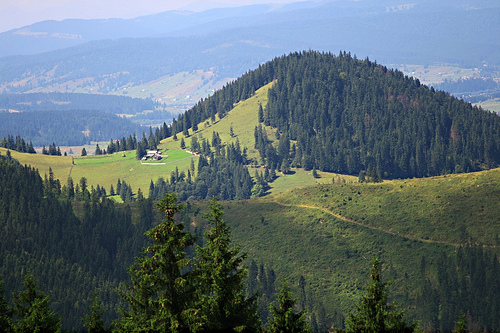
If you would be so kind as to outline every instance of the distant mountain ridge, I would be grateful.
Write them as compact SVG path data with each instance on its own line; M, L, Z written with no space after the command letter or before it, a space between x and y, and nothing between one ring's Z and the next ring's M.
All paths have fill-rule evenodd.
M280 6L260 5L214 9L201 12L172 11L130 19L45 21L0 34L0 44L4 46L0 52L0 56L41 53L102 39L167 37L183 38L190 36L203 36L208 39L218 39L210 34L223 32L234 39L240 33L259 35L268 34L266 43L283 44L282 53L292 51L300 47L336 51L340 49L348 49L359 54L364 54L387 63L385 57L403 47L401 54L395 60L410 56L403 53L421 53L415 49L425 47L425 52L444 57L435 49L474 43L475 53L467 52L467 57L482 52L487 62L497 62L496 58L486 55L483 49L484 45L499 47L497 14L500 9L500 5L493 0L473 1L469 0L457 1L438 1L420 0L407 5L394 0L387 0L375 2L365 0L359 1L340 0L319 2L307 1ZM458 50L448 49L449 60L454 60L453 52ZM455 55L457 61L465 56ZM388 46L392 49L383 52Z
M94 19L90 20L80 19L68 19L61 21L48 20L5 32L0 34L0 42L5 46L0 52L0 56L35 54L73 46L97 40L127 38L142 38L174 36L182 35L181 31L205 24L209 24L221 19L233 17L242 17L256 15L261 15L273 9L271 5L256 5L250 6L225 8L196 12L177 10L129 19Z

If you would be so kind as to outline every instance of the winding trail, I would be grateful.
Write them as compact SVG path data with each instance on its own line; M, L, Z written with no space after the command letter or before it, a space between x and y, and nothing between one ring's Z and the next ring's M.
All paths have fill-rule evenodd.
M287 207L293 207L309 209L314 209L319 210L336 218L345 222L354 224L368 229L380 231L394 236L398 236L426 243L440 244L445 245L457 247L464 244L452 243L450 242L433 240L420 238L413 235L403 234L399 232L395 232L378 227L362 223L353 219L332 212L325 208L312 205L302 204L294 204L284 203L274 199L268 201ZM497 247L495 246L486 246L489 247Z

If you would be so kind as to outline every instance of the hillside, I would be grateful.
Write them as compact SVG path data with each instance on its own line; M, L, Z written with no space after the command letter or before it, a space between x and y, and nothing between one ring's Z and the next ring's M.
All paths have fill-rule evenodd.
M498 330L499 255L500 231L498 224L500 185L500 121L497 115L484 111L367 59L361 60L345 52L338 55L309 51L282 56L260 66L227 85L149 136L153 143L160 143L168 158L148 165L134 158L139 150L76 158L10 153L21 165L7 157L6 149L0 149L0 227L7 233L0 241L2 257L0 269L8 290L18 290L25 269L31 269L54 299L54 308L65 316L64 327L75 329L94 290L106 304L106 320L116 319L119 303L115 291L133 257L144 245L143 232L159 221L151 198L158 199L173 189L187 204L178 217L195 236L206 230L206 200L214 196L233 200L224 202L225 215L235 243L248 253L251 290L266 288L259 302L266 310L281 281L286 278L318 327L343 326L347 313L353 309L365 287L370 260L376 256L383 261L383 279L393 280L392 293L413 320L420 320L423 329L450 331L462 310L469 315L470 323L479 330ZM119 180L134 188L136 203L117 204L97 188L97 184L108 189ZM145 136L136 144L139 148L149 144ZM370 182L355 182L364 177Z
M327 182L338 174L347 174L371 179L406 178L475 171L495 167L500 163L500 118L496 115L474 107L445 93L428 88L412 78L368 60L359 60L344 52L338 56L310 51L283 56L260 66L227 85L176 118L170 126L164 125L160 131L167 133L160 147L164 149L179 149L182 141L187 149L200 153L210 160L210 152L215 152L214 135L221 141L217 145L229 149L231 145L239 147L240 153L245 149L245 157L241 162L250 167L251 177L256 172L277 172L276 186L285 189L295 185L281 187L284 183L297 184L293 179L312 171L321 172L321 178L308 183ZM146 175L126 170L146 170L137 161L103 172L98 170L109 170L106 157L99 157L103 162L96 163L88 177L90 184L108 187L119 179L130 178L134 189L147 190L150 180L154 182L160 177L167 178L169 172L178 169L187 173L190 166L187 160L182 164L169 164L167 174L163 168L153 171L149 168ZM86 166L81 169L77 162L73 176L84 177ZM201 152L202 142L207 142L209 150ZM269 178L270 191L276 187Z
M274 82L268 93L268 100L258 122L267 130L255 127L254 147L258 150L263 163L270 168L283 171L290 166L355 175L363 173L378 178L403 178L432 176L441 174L477 171L499 165L500 147L500 119L497 115L470 105L448 94L420 84L419 80L405 76L401 72L389 69L368 59L360 60L348 53L342 52L337 56L327 53L310 51L294 53L274 59L247 73L178 117L172 125L172 132L188 134L190 127L194 132L207 119L222 118L229 114L236 103L251 96L259 87ZM269 136L269 125L276 137Z
M317 297L327 307L330 317L336 311L343 313L353 305L366 282L361 267L367 267L372 257L380 257L384 261L384 276L392 281L396 299L407 307L407 314L414 318L422 319L422 327L428 327L432 317L424 314L422 299L427 278L436 287L439 283L439 266L453 264L464 259L456 258L456 251L475 243L490 255L499 254L499 228L497 215L499 208L495 195L500 189L497 185L500 170L495 170L472 174L415 180L385 182L381 184L344 184L322 185L291 190L265 199L225 203L226 219L232 222L233 234L251 258L258 258L277 273L277 280L285 278L298 288L300 276L304 277L312 297ZM459 307L473 309L473 305L466 305L469 301L458 294L458 290L450 291L453 295L457 295L453 302L445 300L443 291L437 292L435 298L427 299L427 306L435 308L453 306L457 312ZM436 319L433 326L449 329L452 324L440 311L441 323ZM484 304L476 309L479 316L488 311ZM463 270L454 277L459 280L461 275L473 278ZM486 264L495 271L498 263ZM422 273L422 263L427 266ZM443 260L443 253L450 259Z
M372 257L382 258L384 279L393 281L391 293L412 320L420 319L422 328L441 328L446 331L451 329L461 310L469 312L471 323L479 328L498 329L495 313L499 299L494 297L498 291L499 228L497 224L500 169L475 173L423 179L390 181L379 184L327 184L290 190L264 198L241 201L224 202L225 218L231 228L233 241L249 254L247 266L253 267L252 259L271 279L267 288L274 293L279 282L286 277L301 302L323 327L342 326L347 312L351 310L366 286L368 268ZM79 329L81 324L79 320L95 290L105 303L106 319L115 318L119 302L114 291L119 281L126 279L125 269L139 252L144 240L141 234L158 220L151 201L142 199L132 204L114 204L109 200L98 198L95 191L75 189L75 200L68 200L68 188L59 193L52 177L42 180L34 170L4 161L2 153L0 173L1 190L0 223L7 236L0 240L2 258L0 272L5 280L7 290L18 290L23 272L28 268L40 279L41 287L49 293L55 310L64 315L65 328ZM179 218L192 233L200 234L206 223L201 213L206 212L206 202L190 202ZM30 207L29 211L13 207Z

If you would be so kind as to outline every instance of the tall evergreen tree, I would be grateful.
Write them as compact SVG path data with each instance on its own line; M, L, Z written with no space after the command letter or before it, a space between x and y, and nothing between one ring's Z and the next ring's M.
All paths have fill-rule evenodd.
M128 332L132 331L173 332L198 331L201 322L200 313L192 307L195 296L195 291L191 271L185 271L190 262L186 255L186 249L194 244L195 240L194 236L184 231L184 225L175 223L174 215L183 207L176 203L177 197L172 193L167 195L156 205L166 216L162 223L145 233L153 243L144 250L140 257L136 258L135 264L128 269L132 280L131 284L124 283L120 295L129 304L129 310L122 310L122 317L117 324L119 331Z
M404 310L399 310L396 303L388 304L389 294L387 288L388 282L381 282L380 269L380 260L374 259L372 263L371 275L372 283L367 289L367 294L363 296L360 304L356 306L356 313L349 313L347 320L347 332L360 332L373 333L380 332L409 333L416 331L417 323L407 324L404 318Z
M30 271L26 276L23 282L25 290L19 292L14 295L13 319L14 319L12 326L15 332L61 332L61 318L59 318L57 314L50 309L50 301L49 296L38 290L38 283Z
M259 103L258 116L259 123L265 122L264 121L264 113L263 109L262 104Z
M100 305L98 296L94 294L92 301L92 303L89 308L90 310L90 314L86 314L82 319L84 326L88 331L90 333L105 333L111 331L108 329L106 329L104 320L101 318L104 314L104 310L102 310Z
M304 309L296 313L294 309L297 301L293 296L287 282L284 281L277 296L277 306L274 304L270 304L269 332L274 333L279 333L310 332L311 328L306 320L306 313Z
M251 295L248 299L243 291L244 280L247 270L241 266L247 254L241 254L239 246L232 248L229 228L222 218L223 214L222 206L213 197L209 207L210 213L205 215L212 226L209 233L205 233L206 246L197 248L196 264L201 281L201 289L200 308L206 320L204 330L209 332L240 331L257 331L260 326L260 321L257 315L256 295Z
M462 310L460 313L459 319L456 323L455 321L455 327L452 333L466 333L468 332L467 327L467 318L464 312Z
M7 305L7 302L4 295L4 288L3 286L5 282L2 279L0 282L0 331L3 332L10 332L11 330L10 319L11 321L11 312Z

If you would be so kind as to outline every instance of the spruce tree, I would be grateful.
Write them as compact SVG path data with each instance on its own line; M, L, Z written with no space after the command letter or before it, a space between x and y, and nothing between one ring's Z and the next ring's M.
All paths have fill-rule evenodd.
M263 109L262 104L259 103L258 115L258 119L259 123L265 122L264 121L264 113Z
M15 294L14 293L13 322L12 326L15 332L61 332L61 318L54 312L50 308L50 301L49 296L38 290L38 282L31 273L28 273L23 282L24 288L26 289Z
M363 296L360 304L356 306L356 313L349 313L347 320L347 332L375 333L380 332L409 333L416 331L417 323L407 324L404 318L405 310L399 310L395 303L389 304L388 302L389 294L387 290L387 282L381 282L380 269L380 260L374 259L372 263L371 275L372 283L367 289L367 294Z
M129 310L122 310L122 317L117 324L118 331L127 332L133 331L172 332L196 331L200 329L200 312L192 306L195 299L195 289L191 271L186 271L190 261L186 256L186 249L193 245L195 241L194 236L184 231L184 225L175 223L174 215L183 207L177 203L177 197L171 192L156 205L166 216L162 223L145 233L153 243L144 250L140 257L136 258L135 264L128 269L131 277L131 284L123 283L123 289L119 292L121 296L129 305Z
M310 332L311 328L306 320L306 313L304 309L298 312L293 311L297 301L293 296L287 282L284 281L277 296L277 307L274 303L270 305L269 332L274 333L283 332L281 333Z
M95 293L92 302L89 308L91 314L87 314L82 318L83 326L87 329L89 333L105 333L110 331L110 329L106 329L104 320L102 318L104 311L103 309L102 311L98 296Z
M10 332L11 330L11 324L10 326L11 318L11 312L7 304L7 302L4 295L4 288L3 286L5 282L2 279L0 282L0 332Z
M466 333L468 332L467 327L468 322L465 313L462 311L460 311L460 313L459 320L455 322L455 327L452 333Z
M214 197L209 206L210 213L205 215L212 227L204 236L206 246L197 248L196 255L196 265L201 285L200 307L203 315L206 319L204 330L210 332L219 331L257 331L261 325L257 313L256 294L246 298L243 288L247 269L242 267L242 263L247 254L240 254L240 246L232 247L230 236L230 229L222 218L223 211L221 206Z

